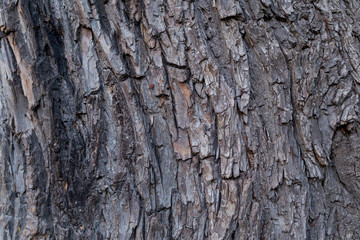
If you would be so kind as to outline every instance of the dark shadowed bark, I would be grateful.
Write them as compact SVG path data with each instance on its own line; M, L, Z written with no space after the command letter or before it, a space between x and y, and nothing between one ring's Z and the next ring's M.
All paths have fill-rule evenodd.
M213 239L272 239L276 240L317 239L360 239L360 137L359 114L360 58L360 1L354 0L69 0L0 0L0 239Z

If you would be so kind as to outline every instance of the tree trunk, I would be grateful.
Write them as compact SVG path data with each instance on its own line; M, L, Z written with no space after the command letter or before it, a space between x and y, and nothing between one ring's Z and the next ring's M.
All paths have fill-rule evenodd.
M360 129L359 120L360 52L360 3L356 0L195 0L71 0L0 0L0 194L0 239L275 239L360 239Z

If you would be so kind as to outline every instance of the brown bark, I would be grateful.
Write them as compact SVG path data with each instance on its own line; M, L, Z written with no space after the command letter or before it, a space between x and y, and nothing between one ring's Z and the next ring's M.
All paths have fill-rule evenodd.
M0 0L0 239L317 239L360 239L360 174L360 130L359 126L360 42L360 6L357 0L195 0L106 0Z

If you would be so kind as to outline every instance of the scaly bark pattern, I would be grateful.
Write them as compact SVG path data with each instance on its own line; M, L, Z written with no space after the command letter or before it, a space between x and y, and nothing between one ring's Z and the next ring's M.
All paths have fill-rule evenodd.
M0 0L0 239L150 239L360 239L360 162L359 93L360 87L360 2L355 0L122 0Z

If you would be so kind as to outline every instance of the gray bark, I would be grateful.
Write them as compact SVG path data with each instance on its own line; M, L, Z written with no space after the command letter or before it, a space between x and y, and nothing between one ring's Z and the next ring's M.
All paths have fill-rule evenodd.
M172 0L0 0L0 239L292 239L360 239L360 138L359 115L360 58L360 2L356 0L198 0L194 1Z

